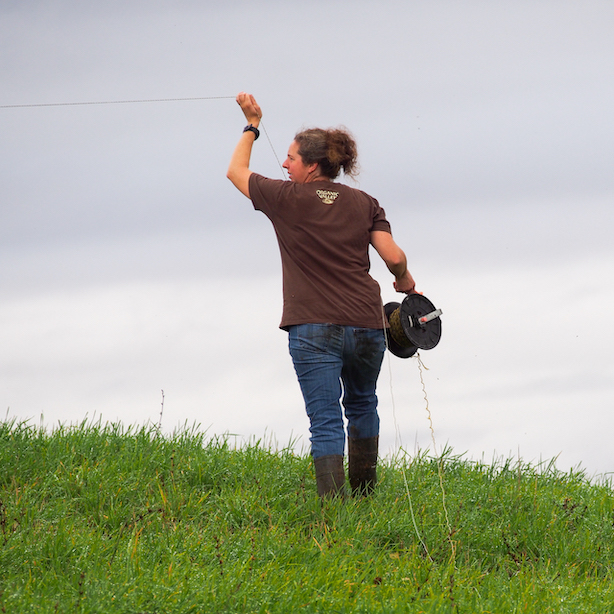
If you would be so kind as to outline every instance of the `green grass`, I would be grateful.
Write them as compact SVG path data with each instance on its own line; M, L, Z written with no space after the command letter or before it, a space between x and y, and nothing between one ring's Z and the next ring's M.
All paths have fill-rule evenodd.
M610 483L593 483L580 472L561 474L551 464L535 467L505 460L488 465L466 461L447 450L441 458L401 456L381 465L378 489L371 499L318 500L310 458L285 450L274 452L255 442L236 450L223 438L208 439L194 429L162 437L156 429L84 424L48 432L16 421L0 423L0 612L120 613L327 612L351 613L404 612L553 612L614 613L614 496Z

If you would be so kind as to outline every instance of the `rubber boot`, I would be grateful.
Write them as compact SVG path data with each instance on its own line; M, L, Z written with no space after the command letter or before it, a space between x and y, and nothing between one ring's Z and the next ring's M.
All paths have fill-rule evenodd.
M328 455L314 459L316 480L318 495L322 497L334 496L338 495L345 496L345 475L342 455Z
M351 488L354 495L366 496L372 493L377 481L377 475L376 471L378 452L378 435L376 437L361 439L348 438L349 462L349 479Z

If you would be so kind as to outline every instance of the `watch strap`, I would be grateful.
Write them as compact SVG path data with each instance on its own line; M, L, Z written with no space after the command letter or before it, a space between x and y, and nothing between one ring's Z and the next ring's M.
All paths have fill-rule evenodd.
M256 127L251 124L249 124L244 128L243 132L252 131L255 135L255 139L253 140L257 140L260 134L260 131Z

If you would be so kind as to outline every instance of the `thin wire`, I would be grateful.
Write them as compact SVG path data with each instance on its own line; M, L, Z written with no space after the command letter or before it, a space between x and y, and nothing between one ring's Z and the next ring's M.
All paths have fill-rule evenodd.
M452 559L456 561L456 545L452 538L452 531L446 501L446 494L443 477L443 456L438 464L438 475L440 488L442 495L442 505L448 533L448 540L450 544L452 552ZM419 352L416 352L415 356L417 360L419 375L423 393L429 426L435 454L437 455L435 435L426 387L423 375L423 370L429 370L421 359ZM403 478L411 516L415 532L428 558L432 561L432 559L418 529L414 514L412 502L404 467L405 466L401 465L401 470ZM400 431L396 415L396 408L393 390L392 373L390 358L390 352L388 352L388 362L390 389L392 407L393 419L395 426L395 443L400 443ZM382 306L382 319L385 333L386 327L386 321L385 312ZM389 350L387 337L385 334L386 344L386 348Z
M264 124L261 117L260 119L260 125L262 128L266 137L275 157L280 168L283 176L285 180L288 178L278 156L271 140Z
M0 105L0 109L21 108L48 107L76 106L95 105L130 104L164 102L193 101L204 100L227 99L234 99L236 96L210 96L208 97L169 98L159 99L116 100L104 101L70 102L48 103L24 104Z
M60 107L102 105L129 104L166 102L192 101L230 99L235 99L237 96L209 96L207 97L164 98L162 99L146 99L124 100L91 101L77 102L42 103L24 104L0 105L0 109L34 108L49 107ZM284 178L288 179L264 124L261 119L261 125Z
M448 531L448 540L451 546L453 559L456 560L456 546L452 538L452 531L446 501L446 491L444 486L443 473L443 451L438 464L438 474L442 498L442 505ZM423 374L423 370L429 370L422 361L418 351L415 356L416 356L423 393L425 401L425 407L427 414L435 456L437 453L434 428L424 379Z
M390 350L386 333L386 317L384 308L382 304L382 319L386 349L388 369L389 373L389 381L393 419L395 427L395 444L401 450L401 440L400 429L396 415L396 406L393 389L391 361L390 356ZM428 558L432 562L431 556L418 528L413 508L413 505L406 474L404 464L401 464L401 471L403 478L405 490L409 505L410 516L416 535Z

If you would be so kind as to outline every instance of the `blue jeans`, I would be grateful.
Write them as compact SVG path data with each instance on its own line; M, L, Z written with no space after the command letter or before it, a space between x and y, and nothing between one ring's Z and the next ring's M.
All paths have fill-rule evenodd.
M384 330L327 324L303 324L289 327L289 348L305 402L307 414L310 420L311 444L311 453L314 458L333 454L344 455L345 435L340 399L343 393L342 401L348 425L348 437L359 439L374 437L379 434L379 417L377 411L376 385L385 350Z

